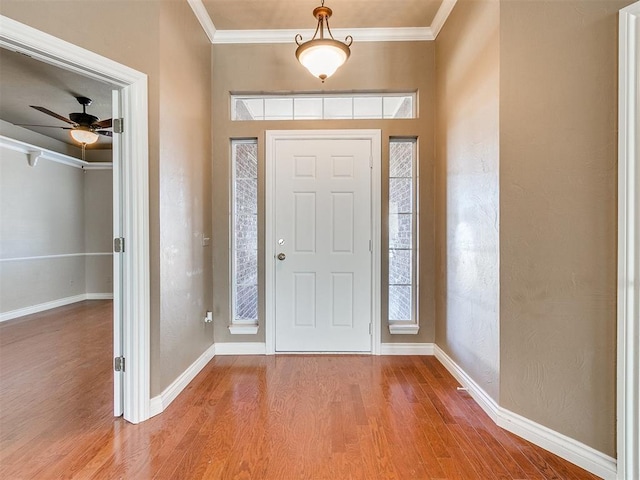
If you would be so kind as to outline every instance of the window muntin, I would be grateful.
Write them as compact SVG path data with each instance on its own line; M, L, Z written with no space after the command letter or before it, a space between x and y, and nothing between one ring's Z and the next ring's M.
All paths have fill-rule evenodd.
M390 143L389 188L389 208L388 227L389 241L388 256L389 260L388 275L388 319L392 333L417 333L418 327L416 311L417 299L416 300L417 256L416 252L417 222L416 208L417 202L417 160L415 139L392 139Z
M333 119L406 119L416 118L416 92L403 93L331 94L251 95L231 95L231 118L235 121L268 120L310 120Z
M232 324L243 325L257 325L258 319L258 247L257 216L258 212L257 197L257 140L232 140L232 147L232 247Z

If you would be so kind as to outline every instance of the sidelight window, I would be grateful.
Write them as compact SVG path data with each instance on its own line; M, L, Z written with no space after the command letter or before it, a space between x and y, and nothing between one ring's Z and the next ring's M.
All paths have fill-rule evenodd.
M417 147L415 139L391 139L389 161L389 194L388 239L388 319L391 333L414 334L418 332L417 311L417 241Z
M258 317L258 236L257 173L258 169L256 140L232 140L232 213L231 218L232 266L231 272L232 298L232 323L229 328L232 334L253 334L257 333Z

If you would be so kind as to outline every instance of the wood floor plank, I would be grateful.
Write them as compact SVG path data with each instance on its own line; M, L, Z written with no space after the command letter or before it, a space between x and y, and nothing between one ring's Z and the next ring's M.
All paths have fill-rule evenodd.
M497 427L466 392L457 390L458 383L433 356L379 357L365 355L343 356L335 355L215 357L163 413L137 426L112 417L111 301L88 301L0 324L0 479L136 479L361 480L451 480L505 479L514 480L593 480L597 477Z

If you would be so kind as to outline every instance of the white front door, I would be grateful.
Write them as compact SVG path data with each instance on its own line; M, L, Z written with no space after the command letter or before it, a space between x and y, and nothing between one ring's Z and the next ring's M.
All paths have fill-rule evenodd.
M372 155L372 139L346 138L282 138L271 145L273 207L271 236L273 259L274 285L275 319L275 352L371 352L372 290Z

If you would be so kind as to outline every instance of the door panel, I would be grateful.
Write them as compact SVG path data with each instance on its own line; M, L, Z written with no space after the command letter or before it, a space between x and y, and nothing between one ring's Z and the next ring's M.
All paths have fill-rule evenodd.
M283 259L275 259L275 336L276 352L328 351L370 351L371 294L372 276L370 244L371 236L371 141L364 139L284 139L277 142L275 149L275 199L274 238L269 240L275 242L278 254L283 254Z
M123 297L122 254L114 252L113 257L113 346L114 358L123 356ZM123 217L121 195L123 190L122 185L121 145L120 134L114 133L112 138L113 190L113 238L124 236L122 223ZM114 416L122 416L124 412L124 405L123 372L114 371ZM120 92L115 89L112 93L112 100L113 118L121 118Z

